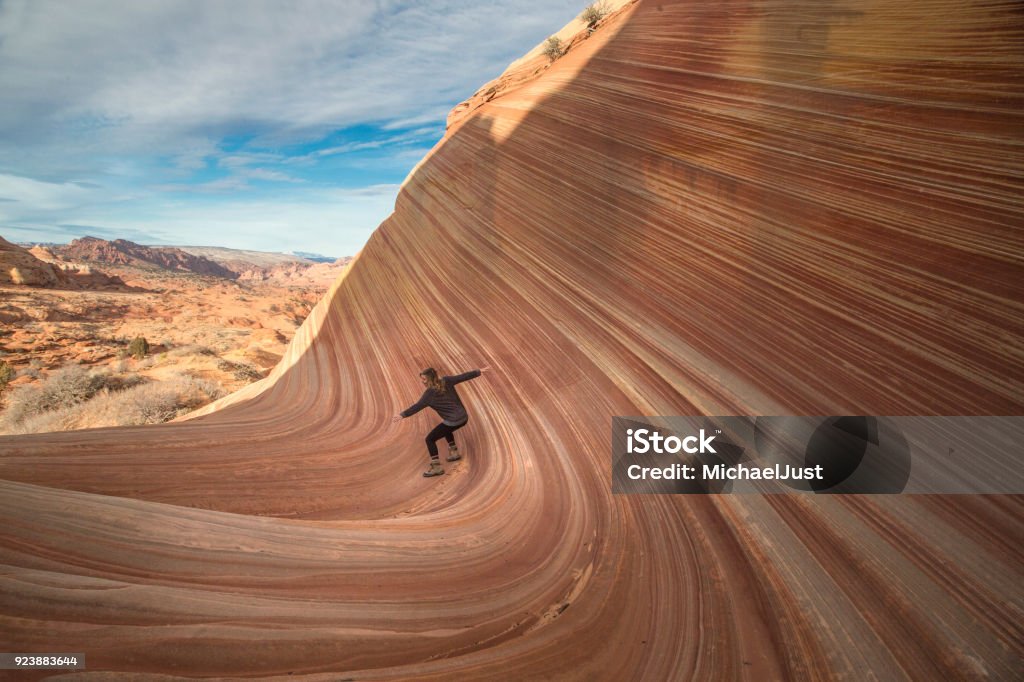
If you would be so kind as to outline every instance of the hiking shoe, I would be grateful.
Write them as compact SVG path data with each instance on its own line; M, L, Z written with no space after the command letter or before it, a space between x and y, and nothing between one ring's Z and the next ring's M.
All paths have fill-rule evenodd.
M452 462L457 461L461 459L461 456L457 448L449 448L449 453L445 461Z
M439 462L434 462L432 461L429 469L421 474L425 477L431 477L436 476L443 475L445 472Z

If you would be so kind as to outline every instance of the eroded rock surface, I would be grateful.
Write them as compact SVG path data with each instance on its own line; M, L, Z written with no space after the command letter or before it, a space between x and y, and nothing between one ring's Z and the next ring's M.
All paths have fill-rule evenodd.
M903 679L1013 679L1020 674L1024 502L1020 497L862 496L611 496L608 432L612 414L1022 414L1022 84L1020 15L1016 4L933 0L847 5L808 2L724 3L661 0L630 5L542 72L469 111L406 181L395 210L301 328L271 376L182 424L0 439L0 597L8 650L88 651L89 669L306 679ZM389 423L420 391L416 372L429 365L451 373L486 364L496 371L459 388L473 417L459 436L465 458L439 479L420 478L430 416Z

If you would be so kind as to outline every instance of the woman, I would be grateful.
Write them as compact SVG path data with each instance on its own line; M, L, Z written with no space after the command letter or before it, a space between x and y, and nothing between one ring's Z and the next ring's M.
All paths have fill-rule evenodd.
M425 478L445 474L440 462L436 441L444 437L448 444L448 452L447 461L452 462L461 459L452 433L468 423L468 414L455 389L455 384L475 378L490 370L489 365L477 370L473 370L460 375L439 377L434 367L426 369L418 375L426 389L420 399L414 404L394 417L391 422L397 422L418 412L426 407L432 407L443 419L425 438L430 458L430 468L422 474Z

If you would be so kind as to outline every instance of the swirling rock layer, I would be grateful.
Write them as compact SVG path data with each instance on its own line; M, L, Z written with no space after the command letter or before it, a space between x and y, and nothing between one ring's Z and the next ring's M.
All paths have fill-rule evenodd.
M393 213L307 321L273 375L194 419L173 425L0 439L0 623L9 651L86 651L90 675L110 680L113 671L203 676L357 679L895 679L1015 678L1022 666L1022 500L1018 497L611 496L608 427L615 414L1022 414L1022 16L1015 2L660 2L628 5L546 70L513 84L465 115L407 181ZM460 436L465 458L440 479L422 479L427 415L391 425L390 416L416 398L423 366L459 371L486 364L496 370L461 389L473 417Z

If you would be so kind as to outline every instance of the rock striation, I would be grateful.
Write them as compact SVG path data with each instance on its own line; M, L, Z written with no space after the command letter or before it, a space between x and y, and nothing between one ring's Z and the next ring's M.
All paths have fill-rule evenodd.
M644 680L1015 679L1023 668L1024 500L1019 496L612 496L608 435L612 414L1023 414L1024 254L1021 189L1024 97L1019 6L1015 2L699 2L659 0L627 5L553 64L464 113L404 184L393 213L311 314L270 376L182 423L0 439L0 623L10 651L86 651L90 671L282 679L553 679ZM423 479L425 415L392 425L389 417L415 400L426 365L453 372L487 364L496 371L459 388L472 417L459 436L464 458L439 479Z

